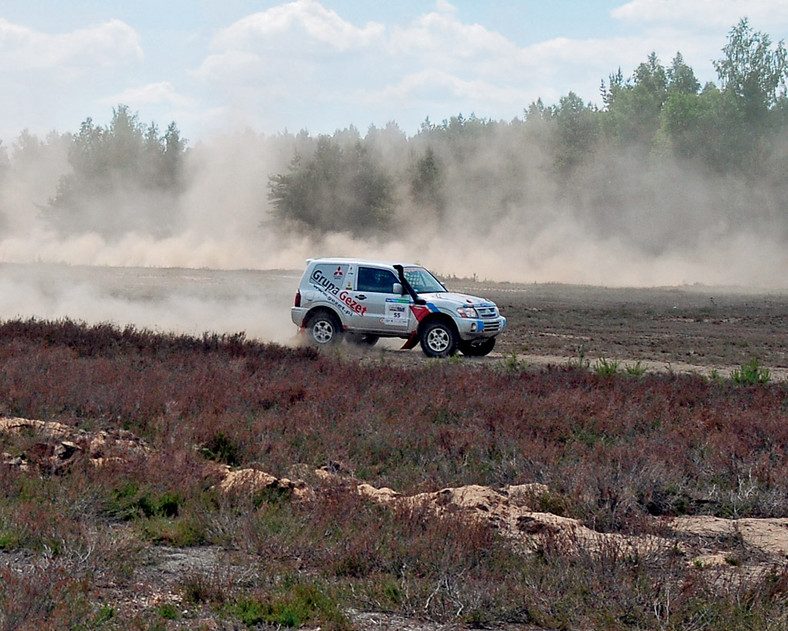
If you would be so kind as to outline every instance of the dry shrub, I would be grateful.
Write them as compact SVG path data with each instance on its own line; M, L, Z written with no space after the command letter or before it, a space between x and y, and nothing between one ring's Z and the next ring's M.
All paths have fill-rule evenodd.
M77 627L86 619L91 609L87 583L72 577L69 569L52 562L44 561L22 571L16 571L8 567L0 567L0 628L4 631L22 631L30 629L51 630Z
M0 325L0 412L38 418L55 418L83 426L130 429L157 445L200 446L208 457L236 466L252 464L282 476L293 463L345 462L370 483L410 492L473 483L501 486L513 483L542 482L567 499L565 512L603 530L626 531L640 527L638 518L650 514L782 515L788 508L788 462L783 456L788 439L784 383L749 388L688 375L647 375L638 379L605 378L571 367L516 373L479 372L446 362L412 370L337 360L300 349L291 351L233 336L181 337L107 327L31 321Z

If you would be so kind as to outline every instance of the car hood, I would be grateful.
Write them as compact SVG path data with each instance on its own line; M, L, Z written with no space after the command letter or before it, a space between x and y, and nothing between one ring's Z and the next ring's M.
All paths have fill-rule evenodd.
M482 298L465 294L453 292L437 292L433 293L420 293L418 296L428 302L450 306L458 307L464 305L476 307L485 306L496 306L492 301Z

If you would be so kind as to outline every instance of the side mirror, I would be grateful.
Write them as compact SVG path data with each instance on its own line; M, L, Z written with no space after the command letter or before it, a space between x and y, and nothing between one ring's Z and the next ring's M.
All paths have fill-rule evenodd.
M398 283L394 283L393 286L393 293L401 295L404 294L404 290L402 284Z

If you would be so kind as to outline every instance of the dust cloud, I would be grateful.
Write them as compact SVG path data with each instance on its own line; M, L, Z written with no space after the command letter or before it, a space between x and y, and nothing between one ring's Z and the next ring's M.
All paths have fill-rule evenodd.
M177 200L177 220L166 236L130 232L110 238L96 232L65 233L52 228L43 212L55 194L61 176L69 172L66 144L49 143L40 148L37 159L9 160L0 179L0 317L70 318L92 322L107 321L186 333L244 331L249 335L279 341L291 340L294 330L288 311L305 258L329 255L390 259L422 263L441 275L523 283L559 283L610 286L671 286L692 284L788 290L788 238L781 224L782 202L764 196L758 199L758 220L749 221L729 210L731 196L752 194L732 184L695 172L691 165L673 165L649 172L649 190L662 192L644 196L626 171L642 169L624 156L589 165L582 173L587 180L560 184L545 175L549 160L534 147L524 150L510 139L462 162L451 155L438 155L445 170L445 213L438 219L415 205L398 207L391 232L372 239L353 238L340 230L318 236L285 232L272 220L268 176L286 171L298 143L298 136L265 137L249 133L217 137L197 144L186 154L187 187ZM389 147L378 138L376 150L395 171L404 172L415 148L399 139ZM105 280L101 268L119 269L111 282ZM285 270L278 274L255 275L260 270ZM136 200L130 198L123 206L134 210Z
M289 312L299 275L295 273L279 272L192 270L177 268L141 268L70 266L43 264L0 264L0 319L31 318L50 320L70 319L91 324L110 323L161 332L173 332L199 336L205 332L228 333L244 332L248 337L286 344L298 344L296 327L289 321Z

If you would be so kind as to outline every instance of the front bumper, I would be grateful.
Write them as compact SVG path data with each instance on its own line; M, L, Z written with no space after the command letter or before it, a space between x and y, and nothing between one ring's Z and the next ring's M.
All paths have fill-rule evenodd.
M506 318L502 316L486 319L459 318L455 318L455 322L457 326L460 337L464 340L470 340L478 338L484 338L495 337L506 329L507 323Z

